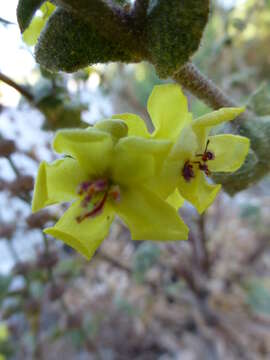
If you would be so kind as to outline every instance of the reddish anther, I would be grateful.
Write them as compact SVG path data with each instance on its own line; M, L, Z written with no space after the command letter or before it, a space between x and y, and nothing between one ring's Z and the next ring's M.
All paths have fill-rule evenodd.
M76 218L77 222L80 223L85 219L90 217L94 217L98 215L102 211L104 207L108 196L108 192L105 192L105 193L101 200L97 202L92 210L86 213L81 215Z
M206 144L206 146L204 152L201 154L196 154L197 157L201 157L203 162L206 162L210 160L213 160L215 157L214 153L210 151L207 151L209 143L210 143L210 140L208 140Z
M194 171L193 169L193 165L189 162L191 161L186 161L182 170L182 174L185 180L188 182L193 178L195 177Z
M120 193L120 187L117 185L111 185L107 179L96 179L98 180L82 182L79 186L78 190L78 194L82 196L81 207L86 210L80 215L76 217L76 222L81 223L84 219L96 216L101 213L105 205L107 199L110 198L116 202L118 202L121 200ZM92 210L84 212L90 208Z

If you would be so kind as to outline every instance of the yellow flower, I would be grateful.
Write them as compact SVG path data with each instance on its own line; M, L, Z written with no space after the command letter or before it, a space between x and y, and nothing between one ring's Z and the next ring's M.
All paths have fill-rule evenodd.
M60 202L74 201L70 207L54 227L46 229L46 233L61 239L89 259L107 235L111 224L116 214L129 226L133 240L179 240L187 238L188 229L176 212L177 211L159 196L144 185L152 177L156 177L156 165L161 157L171 149L171 141L149 140L132 136L126 138L127 128L123 122L108 120L100 123L96 128L84 130L62 130L56 134L53 145L54 150L58 153L68 155L67 157L49 164L45 162L41 163L36 181L32 206L34 212L46 206Z
M174 145L167 159L163 164L158 177L149 179L148 185L177 208L183 204L183 198L191 202L197 209L201 213L212 203L221 187L220 185L212 185L205 180L214 171L231 172L235 171L242 165L249 150L249 140L244 137L232 135L225 135L209 136L210 129L220 123L232 120L245 110L242 108L224 108L193 120L192 115L188 110L188 102L179 85L173 84L155 86L148 100L147 109L154 126L154 133L149 133L143 120L135 114L118 114L113 118L122 119L129 126L128 135L134 135L149 139L166 139L172 141Z

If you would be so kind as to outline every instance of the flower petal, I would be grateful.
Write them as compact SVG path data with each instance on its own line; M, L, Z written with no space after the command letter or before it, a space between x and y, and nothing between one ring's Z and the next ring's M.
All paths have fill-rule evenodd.
M127 183L130 181L136 182L148 179L158 174L161 170L163 163L171 148L172 144L169 140L161 140L147 139L140 137L131 136L120 139L115 148L115 155L112 164L112 169L114 178L121 179Z
M171 150L169 157L169 159L175 160L179 160L183 159L188 160L192 158L196 152L198 148L198 139L195 133L190 125L186 125L182 130L180 134L179 138L175 143Z
M147 108L155 128L153 135L154 138L175 140L178 137L181 130L185 125L191 121L191 115L188 111L188 104L186 96L183 93L180 86L175 84L168 84L162 85L155 86L148 100Z
M175 191L169 195L165 202L169 203L172 206L177 210L181 207L183 206L185 200L179 193L178 189L175 189Z
M192 121L192 127L197 136L200 141L200 151L205 145L206 139L212 127L216 126L224 122L232 121L245 110L244 106L239 108L223 108L212 112L202 116Z
M150 155L144 155L133 153L126 152L117 150L115 153L112 164L111 172L112 174L112 178L116 184L135 184L145 180L154 176L155 170L155 165L153 157Z
M55 225L54 227L45 229L44 232L56 238L60 239L67 244L72 247L88 259L91 259L96 250L107 235L111 224L114 218L113 211L109 204L106 205L101 214L93 218L88 218L79 223L76 221L76 217L80 215L82 211L79 200L69 208Z
M209 137L210 142L209 143L208 149L214 153L215 158L207 163L210 171L215 172L233 172L240 168L243 163L244 162L249 150L249 146L250 142L248 138L240 136L225 134L221 135L213 136Z
M130 229L133 240L155 240L159 241L182 240L187 239L188 233L188 228L180 217L175 209L159 197L154 193L142 186L134 188L121 189L121 201L114 205L114 209L127 225Z
M221 185L213 185L208 183L205 178L204 174L200 170L195 170L195 177L189 181L186 181L181 175L179 182L178 189L181 195L187 200L197 209L200 214L206 210L212 203L216 197L218 193L221 188Z
M75 158L89 175L102 176L110 161L113 147L113 142L111 137L108 133L92 128L87 130L60 130L56 135L53 143L53 147L56 152L69 155Z
M119 114L112 116L112 119L118 119L122 120L127 124L128 128L128 136L137 136L145 138L149 138L150 134L147 129L145 122L138 116L134 114L128 113L122 113L124 114Z
M64 158L66 159L57 160L50 164L43 162L40 164L35 185L32 206L32 211L35 212L46 206L60 202L70 201L78 197L76 191L79 183L85 180L86 176L76 160L69 158Z
M104 119L104 120L97 122L94 126L94 128L108 133L112 136L117 140L123 137L128 135L128 127L126 123L122 120L118 119Z

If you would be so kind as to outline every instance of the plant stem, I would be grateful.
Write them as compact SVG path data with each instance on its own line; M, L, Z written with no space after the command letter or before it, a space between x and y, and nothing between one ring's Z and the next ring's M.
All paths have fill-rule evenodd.
M182 85L193 94L197 97L203 101L213 109L218 109L222 107L236 107L235 103L213 83L213 82L200 72L200 71L194 64L190 63L186 63L179 71L174 74L173 79Z
M223 107L235 107L239 106L218 87L209 79L203 74L200 71L193 63L188 62L177 72L173 75L173 79L178 83L185 87L186 89L213 109L215 110L219 109ZM244 119L250 114L246 111L244 115L237 116L239 117L231 123L232 127L237 129Z

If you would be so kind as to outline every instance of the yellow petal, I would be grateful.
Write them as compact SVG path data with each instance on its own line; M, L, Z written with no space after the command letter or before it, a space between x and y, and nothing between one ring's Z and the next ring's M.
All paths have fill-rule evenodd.
M173 160L179 160L183 159L188 160L192 158L196 152L198 148L198 139L195 133L190 125L188 125L183 128L179 137L172 148L170 153L169 158Z
M150 136L145 123L140 117L134 114L128 113L124 113L122 114L118 114L111 117L114 119L119 119L124 121L128 127L128 136L136 136L145 138L149 138Z
M128 226L130 228L131 234L133 240L155 240L159 241L182 240L187 239L188 233L188 228L180 217L175 209L159 197L154 193L142 186L131 188L125 188L121 189L121 201L113 205L115 210L122 219Z
M239 108L222 108L202 116L192 121L192 126L193 130L196 134L200 143L200 150L202 150L205 145L206 140L212 127L216 126L224 122L232 121L239 115L245 111L244 106Z
M98 176L102 176L110 163L113 147L113 142L111 136L107 133L91 127L89 130L60 130L56 135L53 143L53 147L56 152L69 155L77 159L82 167L89 175Z
M111 119L104 119L106 120L99 121L99 122L95 124L94 128L98 129L102 131L107 132L113 136L117 140L125 136L127 136L128 132L128 127L126 123L122 120L116 119L115 120Z
M138 179L145 179L145 180L151 176L155 176L161 171L163 163L166 157L167 157L172 146L171 142L167 140L161 140L147 139L140 137L131 136L120 139L115 148L115 153L116 155L113 160L113 167L118 170L124 167L121 171L121 173L125 172L127 177L130 178L131 176L127 173L133 174L137 172ZM130 165L126 166L126 170L123 161L125 159L125 163L129 162L128 157L130 157ZM132 165L135 169L131 170ZM145 173L143 176L143 171ZM146 168L149 166L149 169Z
M221 188L221 185L214 185L210 184L206 181L205 176L201 171L195 169L195 178L191 179L190 181L186 181L182 176L180 176L178 188L180 194L194 206L200 214L206 210L212 203L216 197L218 193Z
M86 219L79 223L75 219L81 214L83 210L80 205L80 201L78 201L69 208L55 225L54 227L45 229L44 232L56 238L61 240L73 248L88 259L91 259L97 249L108 234L110 226L114 218L113 211L109 204L106 205L101 214L95 217Z
M64 158L66 159L57 160L50 164L43 162L40 165L36 179L32 204L32 211L35 212L46 206L60 202L64 202L72 200L78 196L76 192L79 184L86 179L86 175L82 170L77 161L71 158Z
M213 172L233 172L240 168L243 163L244 162L249 150L249 146L250 142L248 138L240 136L233 135L226 134L222 135L213 136L209 137L210 142L209 143L208 149L214 153L215 158L212 160L207 162L209 170Z
M175 191L169 195L166 201L177 210L181 207L183 206L185 200L179 193L178 189L175 189Z
M147 108L155 128L153 135L154 138L159 139L170 139L174 141L179 135L182 128L191 121L191 115L188 111L188 104L187 99L183 93L180 86L175 84L167 84L165 85L161 85L155 86L148 100Z
M115 155L112 162L111 171L113 181L117 184L135 184L144 181L149 178L153 177L155 172L155 165L153 157L150 155L145 155L120 151L119 149L115 151Z

